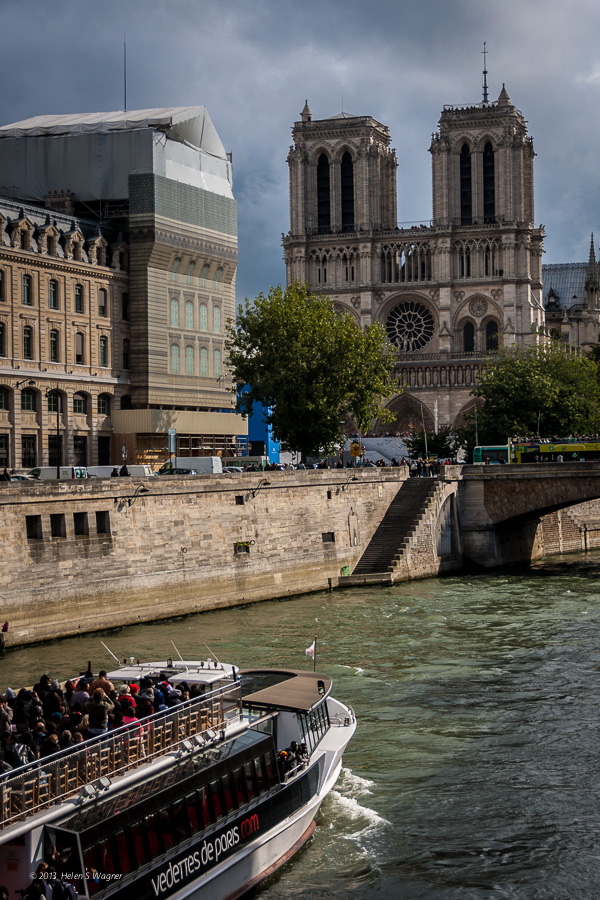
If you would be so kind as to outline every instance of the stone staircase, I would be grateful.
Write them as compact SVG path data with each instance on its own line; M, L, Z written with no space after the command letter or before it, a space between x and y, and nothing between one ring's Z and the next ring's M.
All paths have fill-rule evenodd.
M392 574L398 562L420 525L430 501L434 498L438 490L438 478L409 478L404 482L396 495L351 575L339 578L340 585L392 581Z

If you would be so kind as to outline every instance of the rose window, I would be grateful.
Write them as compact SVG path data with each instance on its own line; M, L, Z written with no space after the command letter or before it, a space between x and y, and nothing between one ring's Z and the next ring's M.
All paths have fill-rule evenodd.
M428 344L434 334L434 322L432 314L426 307L415 301L406 301L395 307L387 318L386 325L386 331L390 342L394 344L399 351L411 351L420 350Z
M488 309L488 305L487 301L483 298L474 298L469 305L469 309L472 315L476 317L481 317L485 315Z

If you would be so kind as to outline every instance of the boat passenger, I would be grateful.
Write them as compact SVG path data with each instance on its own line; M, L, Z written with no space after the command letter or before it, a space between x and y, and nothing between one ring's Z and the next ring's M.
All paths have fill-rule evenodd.
M301 743L299 748L299 752L297 758L299 763L303 766L307 765L310 760L306 743Z
M132 694L130 685L124 684L119 686L118 693L118 698L122 711L125 704L130 706L135 709L137 705L134 697Z
M85 705L85 709L89 717L89 723L87 729L88 735L91 737L105 733L108 729L108 712L114 708L114 703L105 693L101 687L95 689L90 700Z
M78 704L83 708L85 703L90 699L90 695L87 689L87 682L83 677L78 683L74 692L71 698L71 708L73 709Z
M58 752L61 748L59 742L59 737L55 732L47 735L40 748L40 758L48 756Z
M115 689L113 685L107 678L107 674L106 670L101 670L98 678L92 681L88 688L89 693L93 694L96 689L101 688L106 694Z
M281 750L278 755L277 761L278 767L279 772L281 780L284 781L286 776L287 768L287 760L288 754L286 750Z
M13 710L9 704L7 695L2 695L0 698L0 735L8 733L12 731Z
M34 686L33 691L41 700L45 693L50 689L51 681L50 676L45 672L41 677L38 683Z
M34 752L21 740L23 736L13 733L7 735L4 756L5 761L15 768L26 765L34 761L36 757Z

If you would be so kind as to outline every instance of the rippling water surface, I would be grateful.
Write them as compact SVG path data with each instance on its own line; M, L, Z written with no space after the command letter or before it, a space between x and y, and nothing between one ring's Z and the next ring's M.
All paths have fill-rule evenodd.
M560 557L525 570L437 579L391 587L348 590L258 604L56 642L6 654L0 662L0 688L34 682L43 671L62 678L84 669L90 658L95 669L112 665L100 639L119 657L159 658L174 654L172 640L184 657L202 657L208 645L219 658L242 665L308 666L304 650L318 634L317 666L333 676L336 696L353 705L360 725L347 753L342 777L322 808L314 837L295 860L254 893L257 900L391 900L421 898L428 900L588 900L600 898L600 788L598 782L600 743L600 561L599 555Z

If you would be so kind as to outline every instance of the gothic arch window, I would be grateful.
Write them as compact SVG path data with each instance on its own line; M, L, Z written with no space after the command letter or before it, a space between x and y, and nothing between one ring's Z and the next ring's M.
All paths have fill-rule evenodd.
M50 340L50 344L49 348L50 352L50 362L59 362L59 334L58 330L51 330L49 336Z
M208 376L208 350L205 348L200 348L200 376Z
M191 284L192 282L192 276L196 265L196 261L191 261L188 266L186 273L186 283Z
M223 273L223 268L218 266L215 276L215 290L221 290L221 285Z
M171 374L179 374L179 344L173 343L170 348L171 368Z
M171 272L171 277L173 281L176 280L179 270L181 263L181 259L177 257L174 261Z
M471 277L471 250L469 245L464 245L460 247L459 254L459 277L462 279Z
M486 351L491 352L499 350L499 330L497 322L493 320L491 320L486 323L485 329L486 347Z
M213 308L213 328L215 333L220 333L221 329L221 309L218 305Z
M49 286L48 303L50 309L59 309L58 290L58 282L52 278L49 282Z
M186 375L194 375L194 351L193 347L188 345L185 350L185 355Z
M213 355L213 359L214 375L216 379L221 377L221 350L215 350Z
M495 223L495 166L494 151L491 143L488 141L485 145L483 153L483 184L484 206L484 223Z
M422 349L429 343L434 333L434 321L431 312L422 304L417 301L404 301L396 306L388 316L385 327L388 338L401 352L409 352Z
M330 200L330 173L329 160L325 154L320 154L317 164L317 215L318 233L323 234L330 233L331 229Z
M200 277L200 285L205 287L209 270L209 264L205 264L202 269Z
M341 214L342 232L350 232L354 230L354 187L353 164L352 158L349 152L345 152L342 157L341 164Z
M469 146L465 143L462 147L460 153L460 207L461 225L468 225L472 224L472 192L471 169L471 152Z
M463 351L470 353L475 351L475 328L473 322L467 321L463 327Z

